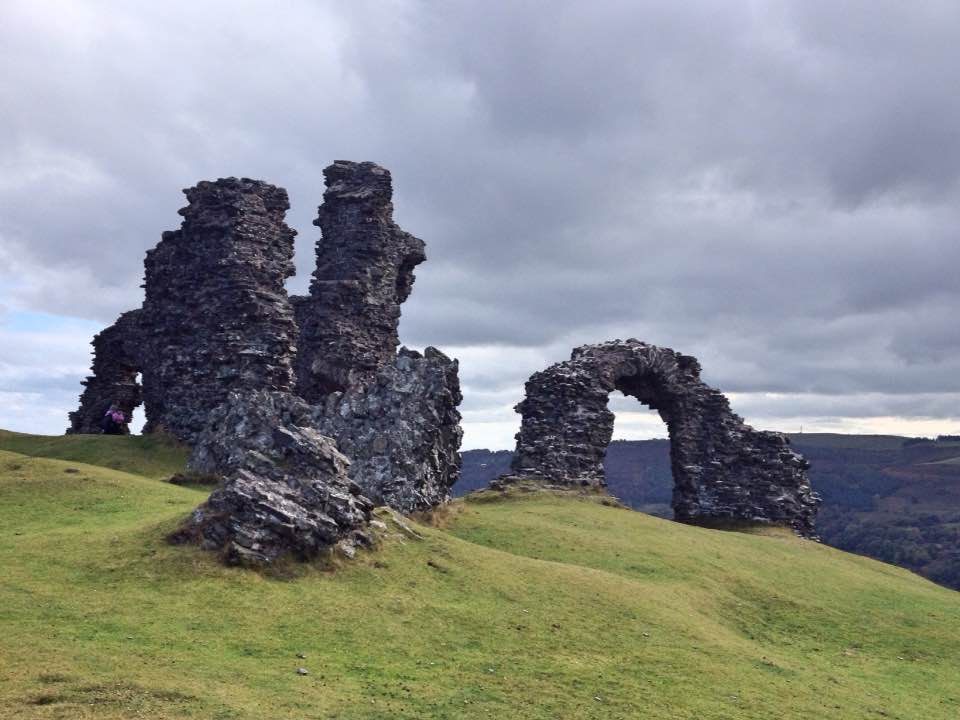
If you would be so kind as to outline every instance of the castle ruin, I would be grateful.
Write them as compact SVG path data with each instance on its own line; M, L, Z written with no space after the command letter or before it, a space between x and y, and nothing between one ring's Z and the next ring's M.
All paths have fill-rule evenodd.
M177 537L196 539L208 548L222 548L236 562L266 563L286 551L307 557L320 546L363 536L359 530L375 501L405 512L426 509L446 500L461 468L458 363L432 347L421 353L397 347L400 306L413 290L414 267L426 259L423 242L394 224L390 172L372 163L337 161L324 171L327 187L317 221L323 233L316 246L317 264L308 296L289 298L283 284L293 273L293 230L283 221L289 205L286 191L258 180L228 178L188 188L181 229L163 233L161 242L146 254L143 308L126 313L94 339L93 374L86 380L78 411L71 413L69 433L98 432L101 417L114 404L129 418L142 400L146 414L145 432L166 432L193 448L190 469L222 475L224 483Z
M166 233L146 257L143 307L126 313L94 338L94 362L68 433L95 433L106 410L114 404L128 418L141 402L146 406L145 432L165 432L191 446L190 470L218 475L223 482L172 538L221 551L231 563L265 564L286 553L305 558L335 544L348 552L371 541L366 529L373 506L384 503L404 513L431 508L447 500L460 471L460 388L457 362L431 346L421 353L399 347L400 306L412 292L415 267L426 260L424 243L394 223L390 172L374 164L338 161L324 170L326 189L316 222L323 232L316 244L316 266L307 295L289 297L283 284L293 273L294 231L284 221L289 205L286 190L257 180L226 178L189 188L180 229ZM781 434L754 430L732 412L725 395L701 382L697 359L630 339L576 348L570 359L531 376L518 411L523 416L511 473L493 482L500 489L525 480L556 488L605 489L603 462L613 429L613 415L607 407L609 393L617 389L658 411L670 430L675 519L705 525L752 522L788 525L802 536L811 536L819 499L809 486L806 462Z
M516 408L523 418L509 474L493 481L499 489L524 480L566 488L605 488L603 461L613 433L614 415L607 407L609 394L616 389L659 412L669 431L674 489L672 504L677 521L711 526L739 522L789 525L801 536L814 536L814 520L820 500L809 485L807 460L791 449L784 434L754 430L732 411L725 395L702 382L697 358L630 338L575 348L570 359L534 374L526 384L526 397Z

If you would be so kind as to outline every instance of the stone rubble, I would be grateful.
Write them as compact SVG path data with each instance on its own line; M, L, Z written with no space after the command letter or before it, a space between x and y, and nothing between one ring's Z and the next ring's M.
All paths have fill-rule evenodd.
M499 488L524 480L553 485L604 489L603 459L612 436L614 417L607 407L609 393L617 389L658 411L669 430L674 483L673 506L677 521L706 525L737 521L787 525L803 536L814 536L814 519L821 499L811 489L807 475L808 462L790 448L788 439L780 433L757 431L732 412L725 395L701 382L699 361L690 356L630 339L580 347L573 351L571 359L534 374L526 384L526 397L516 408L523 418L510 473L493 482Z
M198 437L188 465L192 472L223 477L223 484L192 515L189 521L171 539L176 542L198 541L205 549L222 551L227 562L252 566L268 564L288 553L305 560L315 556L328 547L338 545L349 555L357 545L370 545L373 537L365 531L374 505L348 477L349 460L337 450L335 443L313 428L312 407L291 393L260 391L230 392L226 401L211 413L207 427Z

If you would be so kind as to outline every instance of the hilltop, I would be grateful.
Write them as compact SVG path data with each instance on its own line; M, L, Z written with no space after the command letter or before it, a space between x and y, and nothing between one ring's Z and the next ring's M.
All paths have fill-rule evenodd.
M895 436L809 433L790 435L791 445L811 462L810 475L813 487L824 499L816 524L818 534L826 544L906 567L948 587L960 588L960 440L946 437L938 441ZM673 515L670 504L673 481L671 473L669 440L613 441L608 448L605 465L610 492L634 509L670 519ZM471 450L463 453L463 477L453 491L459 495L487 485L491 479L509 470L512 453L508 451Z
M162 481L181 467L185 453L154 438L86 436L51 438L4 433L0 438L0 665L0 715L21 718L305 718L705 718L834 717L955 718L960 710L960 683L954 663L960 652L960 596L902 570L796 538L782 531L724 532L678 524L617 507L599 497L482 495L460 500L404 530L389 517L381 548L350 563L285 564L268 574L221 566L209 552L168 545L163 538L209 491Z

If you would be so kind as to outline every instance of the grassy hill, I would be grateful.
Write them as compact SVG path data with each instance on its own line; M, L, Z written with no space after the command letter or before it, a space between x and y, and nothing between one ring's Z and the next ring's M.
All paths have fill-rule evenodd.
M0 430L0 450L36 457L65 460L131 473L152 479L164 479L185 466L189 449L177 444L167 436L161 435L101 436L78 435L56 436L40 436Z
M772 531L736 534L684 526L584 498L539 494L509 498L473 496L413 526L418 538L393 524L380 549L348 564L285 565L268 575L222 567L206 552L168 546L162 539L206 493L161 482L184 462L182 451L136 438L39 438L5 434L0 442L0 716L4 718L600 718L956 718L960 713L960 595L897 568Z
M811 463L811 482L825 499L816 525L823 540L833 546L904 566L950 587L960 590L960 443L952 440L933 442L883 436L849 436L804 434L792 436L792 443Z
M808 433L791 435L791 444L811 462L811 484L825 499L816 522L818 533L825 544L900 565L950 587L960 590L960 441L946 437L935 441L894 436ZM604 463L610 492L636 510L672 519L671 497L673 485L668 440L612 441ZM464 453L463 478L453 490L460 495L483 486L507 469L513 454L505 451L470 450Z

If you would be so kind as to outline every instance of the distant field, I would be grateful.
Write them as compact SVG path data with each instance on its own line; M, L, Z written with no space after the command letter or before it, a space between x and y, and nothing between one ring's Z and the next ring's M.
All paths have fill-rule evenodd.
M788 435L792 442L814 447L872 450L897 450L901 448L906 438L900 436L878 435L860 435L828 433L794 433Z
M734 719L805 718L955 720L960 714L960 596L906 571L769 530L758 534L715 531L681 525L589 500L541 494L521 498L461 500L417 528L422 540L402 534L394 525L382 548L347 566L288 564L267 575L221 566L209 553L166 545L163 538L206 494L159 481L183 456L135 438L34 438L4 434L0 468L0 718L197 718L238 719L607 718ZM126 472L79 461L79 457L126 465Z

